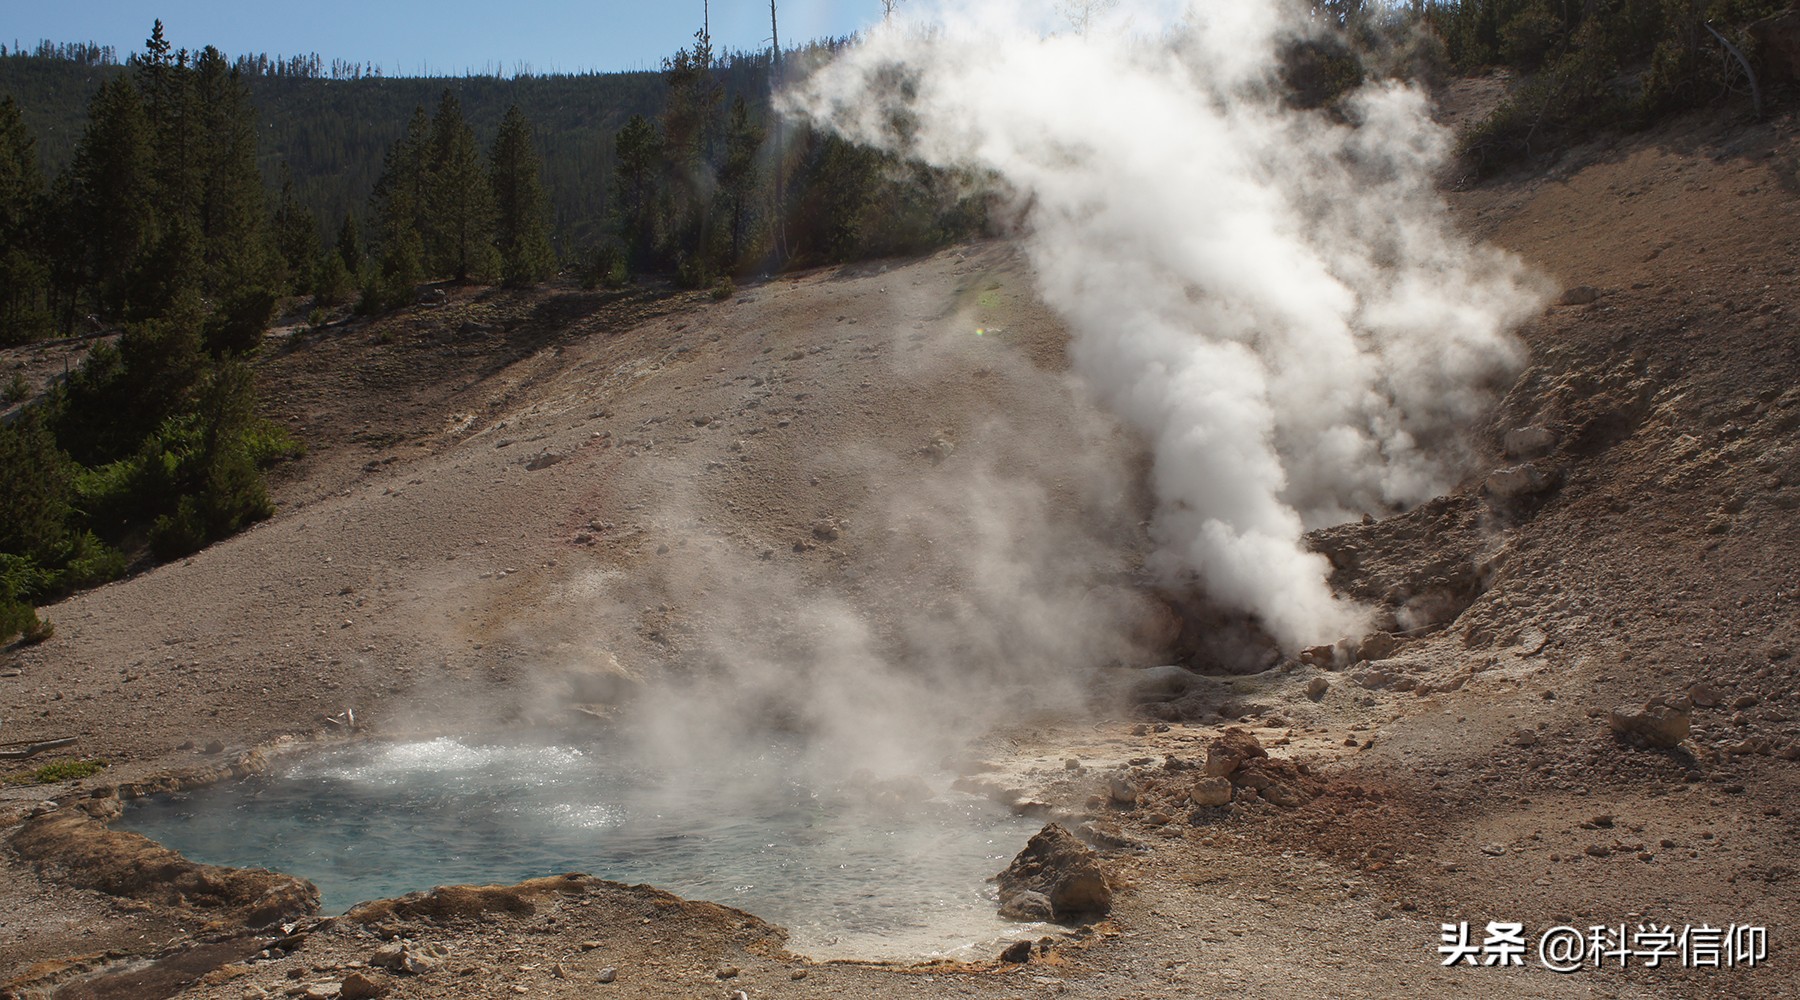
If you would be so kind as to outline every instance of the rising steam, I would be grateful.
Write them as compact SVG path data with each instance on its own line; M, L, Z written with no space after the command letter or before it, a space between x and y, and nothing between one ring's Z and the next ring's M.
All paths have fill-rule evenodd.
M1156 12L1128 9L1083 34L1045 34L1016 7L1000 4L879 28L784 95L786 109L851 138L941 165L996 173L1019 200L1041 296L1068 321L1074 367L1112 408L1147 438L1154 456L1156 570L1173 580L1195 573L1213 600L1257 616L1285 647L1330 641L1356 630L1362 613L1327 587L1328 564L1301 541L1308 528L1423 501L1450 486L1458 433L1486 403L1484 389L1521 362L1509 331L1541 306L1541 291L1517 260L1456 233L1434 185L1449 144L1418 89L1391 83L1368 84L1344 104L1342 120L1285 105L1276 84L1277 51L1301 30L1281 5L1201 1L1151 41L1142 34Z

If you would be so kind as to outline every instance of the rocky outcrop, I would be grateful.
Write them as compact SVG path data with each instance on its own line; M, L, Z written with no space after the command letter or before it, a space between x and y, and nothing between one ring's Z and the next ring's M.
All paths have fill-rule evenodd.
M1046 825L996 878L1003 915L1008 915L1008 908L1023 894L1038 894L1048 901L1052 919L1065 923L1096 919L1111 911L1112 891L1094 851L1061 826L1051 822Z
M195 863L139 834L111 830L106 824L121 808L116 797L88 798L39 815L27 821L9 842L20 857L46 867L54 867L64 881L112 895L190 911L215 923L258 928L317 912L319 890L308 880L261 869L236 869Z
M1242 727L1229 727L1209 745L1203 772L1207 776L1228 777L1246 762L1256 758L1267 758L1267 753L1254 734Z
M1613 731L1629 738L1634 738L1649 746L1666 749L1678 746L1690 733L1691 713L1685 706L1668 704L1661 701L1653 701L1639 708L1624 706L1615 708L1608 714L1608 724Z

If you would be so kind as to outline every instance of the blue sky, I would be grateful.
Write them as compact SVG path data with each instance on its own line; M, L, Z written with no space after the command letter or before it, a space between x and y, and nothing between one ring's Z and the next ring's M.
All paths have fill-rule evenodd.
M273 56L316 52L324 58L380 64L387 75L460 74L467 70L512 72L522 63L536 72L659 68L661 59L688 43L702 21L702 0L634 3L621 0L484 0L289 0L280 4L255 0L0 0L0 42L33 46L39 39L113 44L122 58L141 49L155 19L160 18L174 47L196 49L211 43L230 55L265 52ZM849 34L880 19L879 0L777 0L784 46L819 37ZM711 0L711 21L715 50L756 49L769 44L768 0Z

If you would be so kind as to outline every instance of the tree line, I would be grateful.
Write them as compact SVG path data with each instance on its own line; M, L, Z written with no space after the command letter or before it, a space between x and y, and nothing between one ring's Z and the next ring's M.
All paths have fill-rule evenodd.
M256 122L243 81L216 49L174 52L158 25L128 73L109 76L93 96L71 160L47 182L13 97L0 98L0 335L13 342L102 324L120 331L116 340L95 342L80 367L37 400L25 400L0 427L0 641L22 632L29 641L48 637L33 606L122 575L131 565L183 556L272 513L262 469L298 446L260 415L253 375L242 358L257 347L279 298L302 278L279 249L256 156ZM7 391L9 407L31 392L17 380Z

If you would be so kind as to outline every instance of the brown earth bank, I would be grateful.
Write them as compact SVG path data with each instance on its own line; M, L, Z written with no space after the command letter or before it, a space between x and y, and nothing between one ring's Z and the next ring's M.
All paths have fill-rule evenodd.
M1531 359L1477 436L1478 463L1452 493L1412 511L1314 533L1338 589L1376 606L1380 631L1243 676L1143 670L1169 632L1132 584L1144 553L1142 455L1065 373L1062 330L1032 294L1028 265L1005 243L772 279L721 303L683 293L461 290L393 317L276 333L258 363L267 399L311 449L278 483L276 517L207 551L47 608L56 636L0 662L0 713L7 741L80 737L73 750L110 766L77 782L0 785L0 985L19 996L819 996L1786 996L1800 991L1787 941L1800 903L1796 873L1800 594L1800 146L1791 115L1757 125L1697 119L1564 155L1551 170L1457 190L1451 203L1468 228L1541 266L1567 290L1524 335ZM1034 484L1045 524L1078 523L1113 556L1095 563L1144 623L1098 676L1131 696L1098 722L1017 724L974 750L963 784L1048 814L1101 849L1111 914L1033 947L1028 961L904 967L807 960L755 916L582 876L413 897L319 922L291 884L189 864L103 826L124 796L234 775L257 747L296 748L357 726L373 733L486 731L568 718L573 691L601 676L627 684L706 650L713 590L760 574L865 599L893 632L957 594L959 565L931 546L971 481ZM1441 967L1441 924L1520 921L1531 935L1555 925L1766 925L1769 957L1751 969L1586 969ZM9 352L6 365L59 373L66 344ZM1228 726L1262 750L1208 757ZM922 488L896 512L894 483Z

